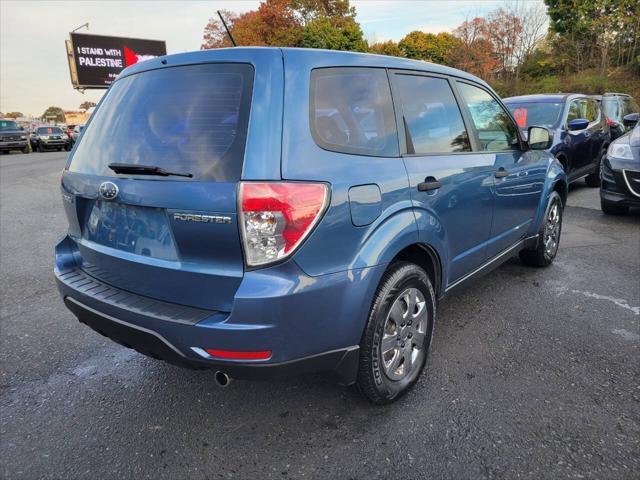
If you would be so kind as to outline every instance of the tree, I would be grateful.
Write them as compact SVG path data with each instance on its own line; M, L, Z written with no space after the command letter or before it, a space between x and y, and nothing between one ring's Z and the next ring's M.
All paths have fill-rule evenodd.
M355 8L350 6L349 0L292 0L292 7L302 19L302 24L305 25L321 17L336 19L350 18L355 20L356 14Z
M222 13L238 45L249 46L309 46L315 48L330 48L366 50L367 46L358 23L355 19L355 9L349 5L349 0L263 0L257 10L252 10L239 15L226 11ZM201 49L218 48L230 46L224 27L219 20L212 18L205 27Z
M587 1L565 0L545 0L550 21L550 30L555 34L554 43L554 50L563 57L561 62L566 71L581 71L587 68L599 67L603 74L610 65L620 66L632 63L638 54L640 46L640 3L636 0L593 0ZM573 61L571 59L567 52L573 52Z
M514 50L514 54L516 66L515 75L516 83L519 80L521 67L525 61L531 57L544 40L546 32L547 15L543 6L538 3L527 5L527 4L515 2L506 7L513 17L518 18L520 29L517 43ZM545 67L551 67L550 62L545 61Z
M43 118L47 120L56 122L61 123L65 123L65 118L64 111L59 107L53 106L49 106L42 115L42 119Z
M89 101L83 101L85 102L81 103L79 107L80 109L81 110L86 112L89 109L96 106L96 103Z
M405 53L401 50L396 42L389 40L391 41L373 43L369 48L369 51L372 53L384 55L403 57Z
M495 53L491 42L484 37L487 30L487 20L481 17L477 17L470 20L466 20L458 27L454 30L454 34L460 41L459 47L452 52L452 56L451 65L476 75L488 81L494 78L499 66L499 62Z
M408 34L399 42L398 46L407 58L419 59L442 64L449 64L452 53L459 45L459 40L449 33L441 33L435 34L418 31L413 31Z
M300 46L307 48L318 48L336 50L359 51L363 52L368 50L367 42L364 40L363 33L358 23L351 19L335 24L332 20L327 17L320 17L307 24L304 28Z
M22 117L24 116L23 113L19 112L9 112L1 116L3 116L7 118L11 118L15 119L16 118Z

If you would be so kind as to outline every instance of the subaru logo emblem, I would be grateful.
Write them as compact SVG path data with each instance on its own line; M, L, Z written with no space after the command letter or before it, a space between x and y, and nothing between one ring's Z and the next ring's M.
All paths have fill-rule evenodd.
M119 192L117 185L112 182L108 181L102 183L99 187L98 194L99 192L99 196L105 200L112 200L116 198Z

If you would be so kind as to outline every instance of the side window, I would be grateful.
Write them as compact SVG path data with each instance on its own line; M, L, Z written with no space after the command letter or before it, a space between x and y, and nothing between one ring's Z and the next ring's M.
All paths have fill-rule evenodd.
M585 104L585 118L591 123L596 122L599 118L599 112L595 100L591 99L584 99Z
M621 119L619 110L620 104L616 98L607 97L603 97L601 104L602 109L605 115L609 118L614 120Z
M621 100L622 106L622 117L631 113L636 113L640 112L637 104L632 97L621 97L620 102Z
M487 151L498 151L519 149L519 136L518 131L510 116L492 96L483 89L464 83L458 82L458 87L470 113L477 132L482 150Z
M385 69L367 68L346 68L327 68L315 69L311 73L310 116L311 133L316 143L323 149L344 153L377 156L399 156L397 133L389 83Z
M413 153L420 154L462 152L471 150L468 136L462 118L461 113L449 84L446 79L404 74L397 74L395 78L400 95L400 102L413 149Z
M579 101L580 100L572 100L569 106L569 109L567 119L567 123L571 122L573 120L577 119L584 118L582 114L581 107Z

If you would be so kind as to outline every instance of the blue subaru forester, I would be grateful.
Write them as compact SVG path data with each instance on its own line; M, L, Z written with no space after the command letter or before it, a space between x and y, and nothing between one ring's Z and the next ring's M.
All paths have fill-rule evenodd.
M519 253L526 265L549 266L557 252L568 181L559 163L545 151L551 140L547 129L531 126L526 143L509 113L490 87L476 77L451 68L393 57L317 50L266 48L234 48L172 55L147 61L125 69L107 92L73 150L62 176L61 190L70 228L55 248L55 275L64 302L81 322L121 344L178 365L214 369L216 381L224 385L232 378L259 379L316 371L333 372L342 384L355 384L374 403L391 403L417 380L425 364L436 317L437 300L456 287Z

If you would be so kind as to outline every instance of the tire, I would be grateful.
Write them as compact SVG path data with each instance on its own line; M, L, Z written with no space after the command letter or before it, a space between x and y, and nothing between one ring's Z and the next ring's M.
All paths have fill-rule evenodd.
M407 392L418 379L425 365L431 341L436 312L436 303L434 289L428 276L423 269L414 264L406 262L398 262L392 264L384 275L378 287L360 345L360 354L357 383L358 390L372 403L381 405L391 403Z
M601 200L601 209L605 215L625 215L628 211L628 206L622 206L610 203L602 199Z
M62 151L62 148L57 148L57 151L60 152Z
M535 248L520 251L519 255L522 262L527 265L537 267L546 267L552 264L557 253L562 229L563 209L562 201L560 196L557 192L553 191L550 195L541 226Z
M585 177L585 182L588 187L595 188L600 186L600 173L601 163L606 153L606 149L600 156L597 164L593 172Z

